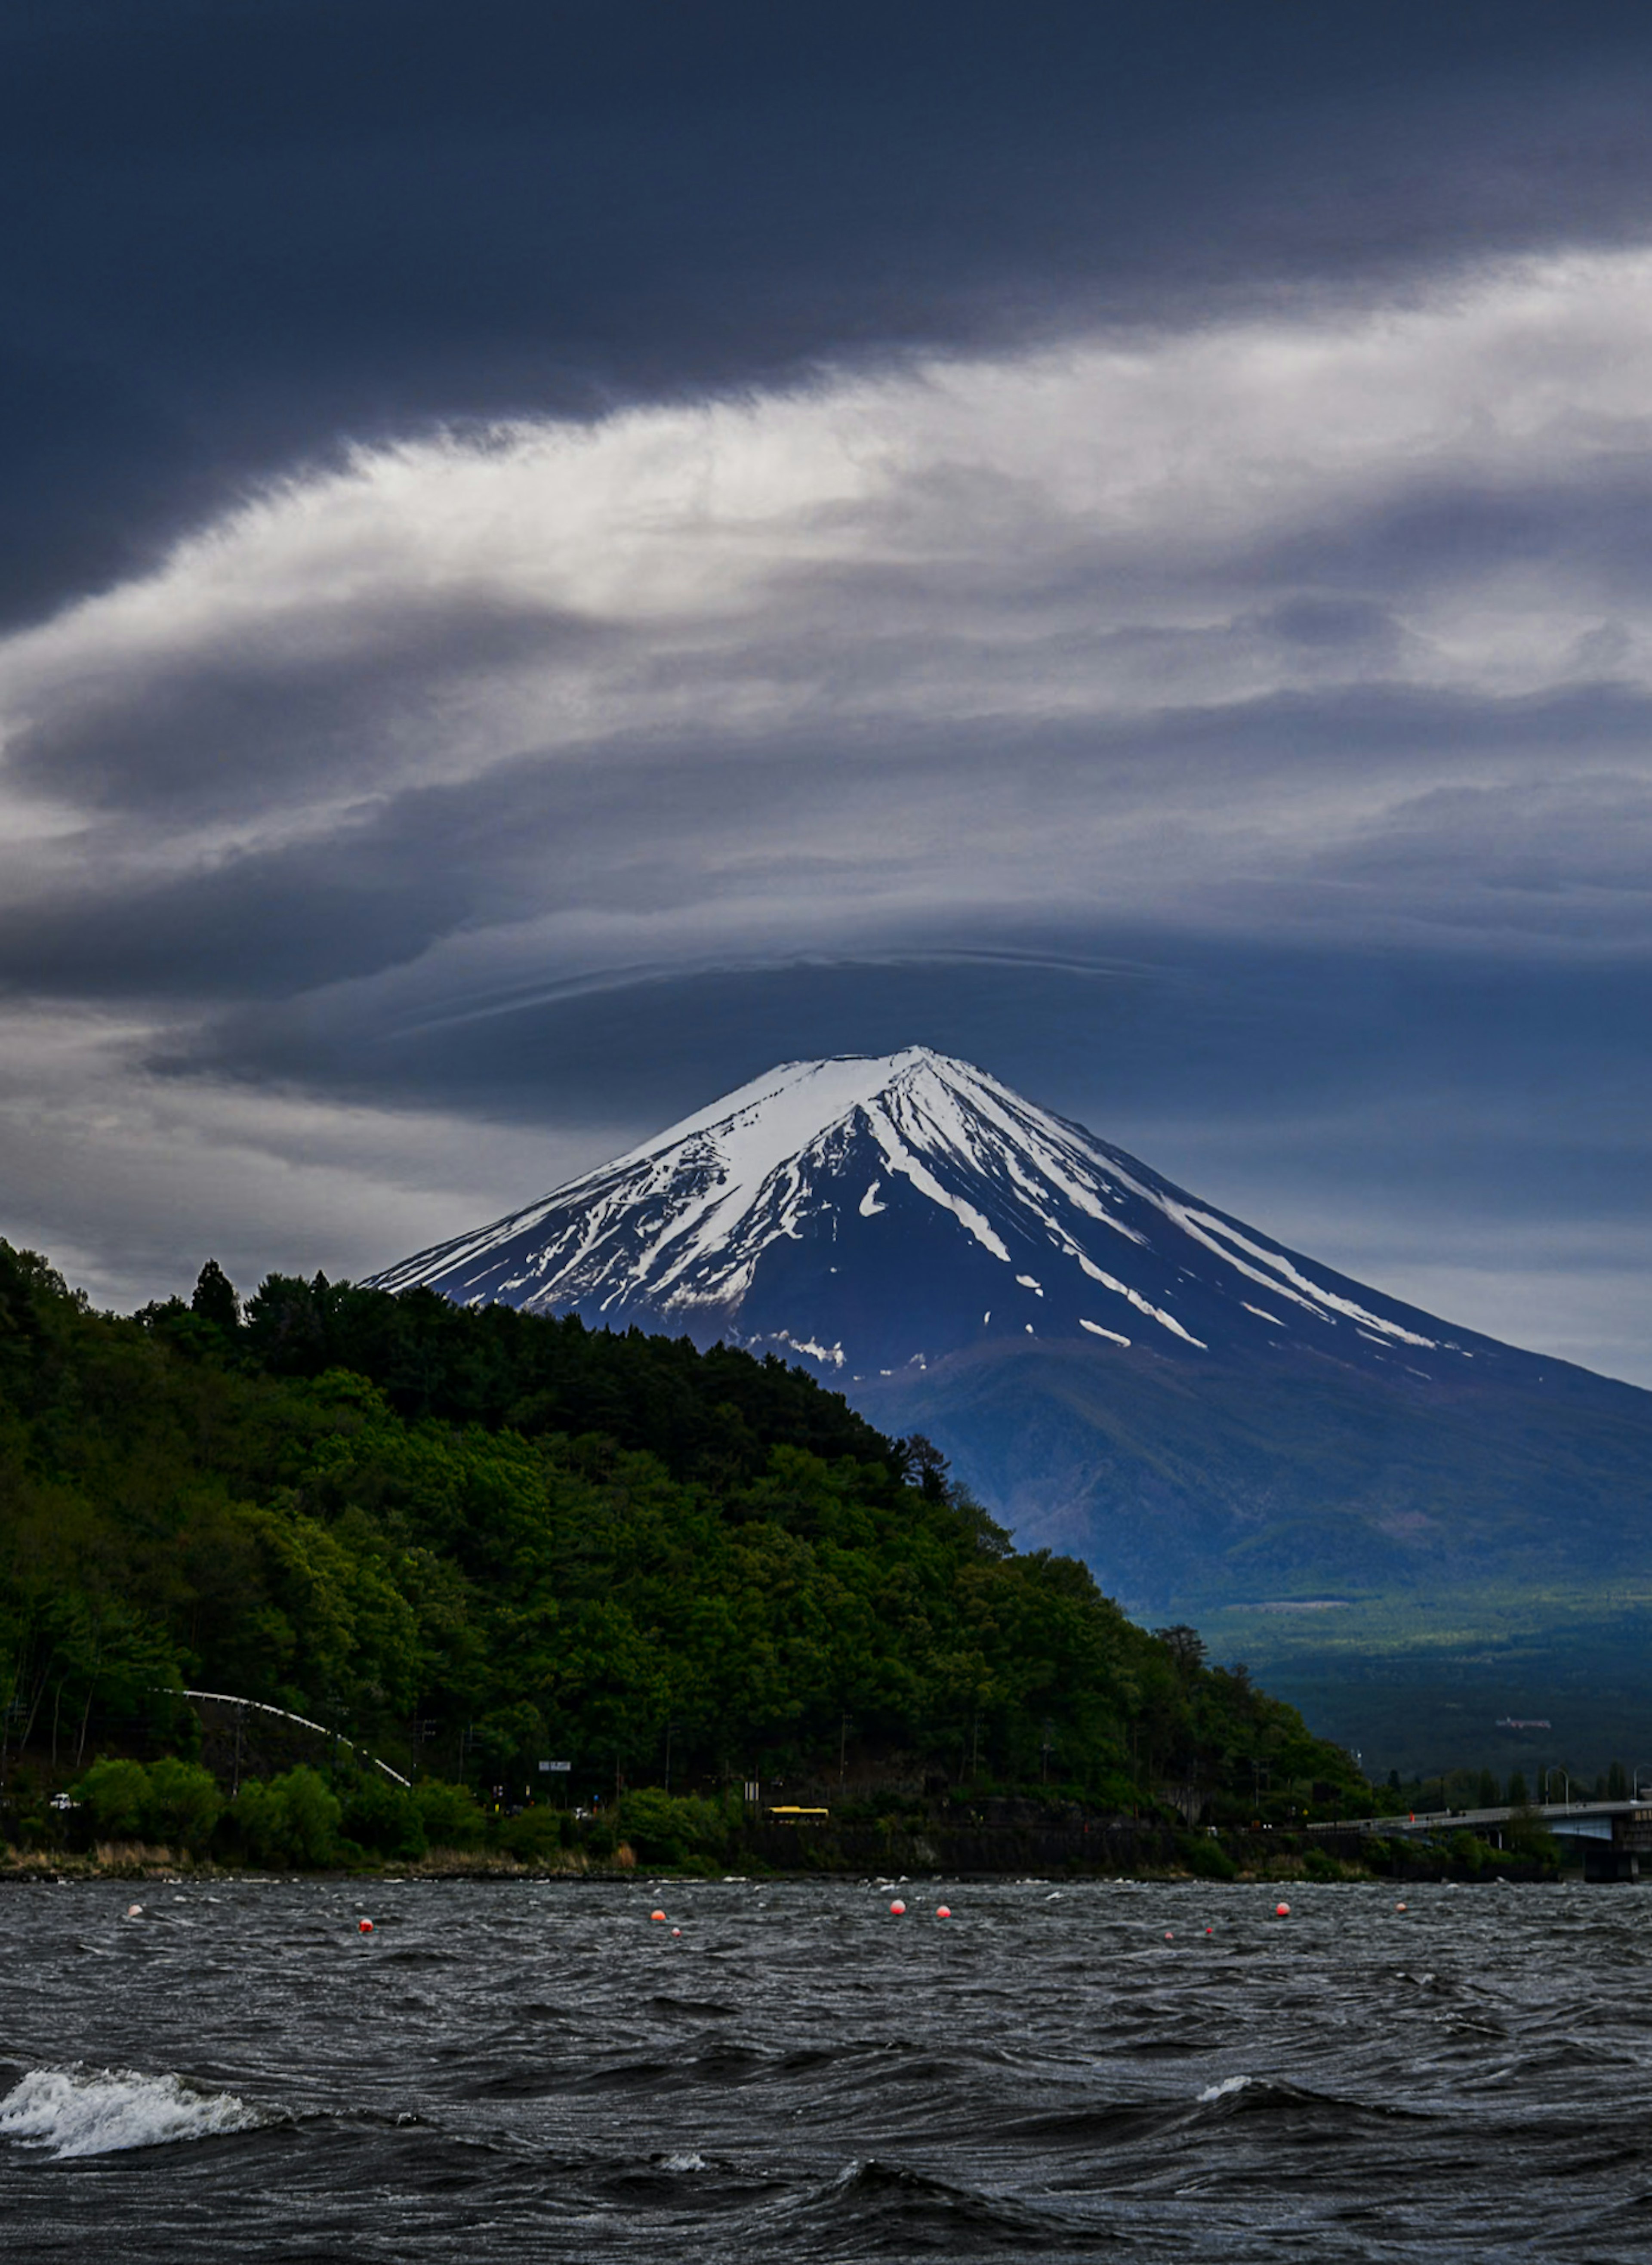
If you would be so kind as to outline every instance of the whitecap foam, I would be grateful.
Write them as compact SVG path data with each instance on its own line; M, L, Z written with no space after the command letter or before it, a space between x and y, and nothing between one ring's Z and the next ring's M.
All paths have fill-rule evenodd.
M698 2152L686 2151L669 2153L657 2159L659 2167L666 2172L676 2174L688 2174L706 2171L711 2167Z
M263 2127L281 2119L231 2094L208 2091L171 2072L158 2074L77 2065L28 2071L0 2103L0 2138L49 2152L55 2159L83 2157L224 2135Z
M1235 2074L1207 2087L1197 2096L1200 2103L1211 2102L1237 2093L1251 2086L1256 2080L1246 2074Z

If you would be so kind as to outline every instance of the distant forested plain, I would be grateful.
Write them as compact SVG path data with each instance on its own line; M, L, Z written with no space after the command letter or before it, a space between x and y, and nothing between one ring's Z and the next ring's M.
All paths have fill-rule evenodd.
M571 1812L656 1796L725 1805L749 1782L874 1808L898 1788L934 1800L1068 1803L1096 1814L1202 1814L1220 1822L1350 1812L1371 1801L1354 1762L1236 1669L1211 1666L1194 1629L1136 1627L1072 1557L1018 1551L922 1439L884 1439L835 1395L776 1358L442 1300L272 1275L245 1303L209 1261L193 1293L124 1317L96 1311L40 1257L0 1242L0 1686L6 1831L16 1840L50 1832L52 1796L73 1786L99 1824L288 1855L463 1841L478 1814L514 1816L518 1843L568 1839ZM260 1777L256 1745L202 1772L202 1715L185 1690L217 1692L291 1710L333 1734L298 1766ZM415 1783L405 1796L360 1758L372 1754Z

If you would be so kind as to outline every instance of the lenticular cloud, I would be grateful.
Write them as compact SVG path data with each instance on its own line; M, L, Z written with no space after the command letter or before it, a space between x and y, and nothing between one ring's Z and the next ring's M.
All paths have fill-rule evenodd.
M993 715L1110 718L1375 680L1496 698L1540 692L1593 667L1642 683L1648 650L1644 579L1628 548L1598 533L1599 487L1634 479L1648 412L1641 377L1652 346L1652 256L1628 253L1539 262L1400 307L1132 339L1092 339L1020 359L954 361L734 402L636 410L590 426L519 424L354 450L342 470L285 482L179 547L158 573L90 601L0 648L0 688L15 738L193 669L382 673L403 618L439 651L438 696L412 725L392 683L306 799L318 809L360 783L452 778L526 748L551 751L716 718L725 737L761 741L809 717L921 721ZM509 618L522 633L506 655L477 625ZM1511 553L1508 514L1526 534Z

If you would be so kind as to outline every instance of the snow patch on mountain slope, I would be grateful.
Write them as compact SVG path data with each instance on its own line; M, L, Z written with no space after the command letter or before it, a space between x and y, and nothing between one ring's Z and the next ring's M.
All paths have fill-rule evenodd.
M1082 1314L1079 1273L1153 1322L1147 1340L1160 1358L1241 1342L1277 1347L1281 1301L1350 1354L1364 1344L1441 1350L1367 1293L1356 1298L1317 1280L1296 1260L1084 1130L1034 1106L985 1072L921 1047L894 1054L784 1064L553 1194L375 1278L389 1289L428 1281L463 1302L501 1298L538 1310L732 1335L747 1344L771 1344L833 1368L875 1368L978 1339L1001 1299L979 1296L983 1257L1042 1300L1040 1333L1132 1340ZM1270 1298L1266 1309L1244 1294L1259 1285Z
M1415 1333L1319 1285L1300 1272L1282 1253L1267 1250L1228 1223L1184 1206L1166 1205L1167 1211L1199 1240L1250 1277L1272 1290L1283 1289L1287 1298L1295 1294L1286 1283L1307 1295L1296 1299L1341 1314L1401 1343L1434 1350L1437 1342ZM1272 1276L1263 1274L1234 1256L1233 1249L1224 1246L1235 1246L1273 1271Z

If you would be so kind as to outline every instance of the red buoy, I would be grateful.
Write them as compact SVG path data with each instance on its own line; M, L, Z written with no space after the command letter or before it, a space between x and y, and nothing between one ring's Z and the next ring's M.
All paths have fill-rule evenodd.
M358 1933L363 1934L371 1934L374 1930L374 1922L368 1918L360 1918L358 1922Z
M906 1906L903 1900L897 1899L891 1903L889 1908L891 1915L899 1916L906 1915Z
M1291 1907L1288 1903L1281 1902L1276 1905L1275 1915L1279 1918L1284 1918L1291 1915Z
M941 1919L950 1919L951 1915L950 1908L944 1904L937 1907L935 1916Z

